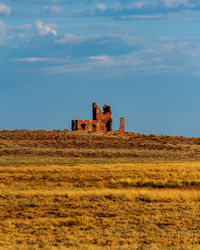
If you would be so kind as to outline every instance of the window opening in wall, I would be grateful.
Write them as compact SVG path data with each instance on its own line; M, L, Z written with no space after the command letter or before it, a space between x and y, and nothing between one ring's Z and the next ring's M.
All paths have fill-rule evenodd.
M77 125L76 121L73 120L72 123L72 130L77 130Z
M111 107L107 106L103 109L103 113L105 114L109 112L111 112L110 108Z
M106 123L106 131L111 131L111 121L109 119Z
M93 124L93 132L96 132L96 126L97 125Z
M97 109L95 108L93 108L93 120L97 120Z
M81 127L84 131L86 127L86 124L81 124Z

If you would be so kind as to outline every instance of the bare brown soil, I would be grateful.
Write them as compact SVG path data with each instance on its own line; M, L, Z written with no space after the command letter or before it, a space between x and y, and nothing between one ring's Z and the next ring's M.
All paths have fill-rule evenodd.
M192 137L191 138L185 137L166 136L148 135L136 134L128 132L124 133L99 133L79 132L75 132L64 130L39 130L35 131L27 130L14 130L12 131L0 131L0 156L12 155L19 156L59 156L74 157L103 158L111 158L109 157L118 158L122 157L131 158L147 158L151 157L157 159L176 160L184 160L188 159L195 160L200 159L200 138Z

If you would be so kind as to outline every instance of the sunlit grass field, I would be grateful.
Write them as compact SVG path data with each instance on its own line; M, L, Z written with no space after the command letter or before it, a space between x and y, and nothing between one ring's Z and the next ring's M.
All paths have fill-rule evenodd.
M200 163L196 161L180 162L155 161L147 162L138 160L134 162L130 160L123 159L116 161L102 159L98 161L91 159L62 159L62 161L45 158L38 160L18 159L9 161L9 157L0 159L0 248L7 249L63 249L67 248L80 249L200 249Z

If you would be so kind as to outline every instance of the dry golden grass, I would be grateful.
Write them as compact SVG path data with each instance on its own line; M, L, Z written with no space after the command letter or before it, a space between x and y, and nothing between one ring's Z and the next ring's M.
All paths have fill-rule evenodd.
M23 163L10 165L4 160L5 164L0 165L0 248L5 249L63 249L67 248L78 249L179 249L200 249L200 166L199 162L179 162L129 163L82 163L70 162L62 165L32 164Z
M200 249L200 138L173 137L127 133L122 134L112 133L103 134L99 133L77 133L64 130L36 131L0 131L0 249L103 249Z

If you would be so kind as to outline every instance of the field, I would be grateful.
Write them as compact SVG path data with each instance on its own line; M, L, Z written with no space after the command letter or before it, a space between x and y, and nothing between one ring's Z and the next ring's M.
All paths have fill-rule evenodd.
M77 133L66 131L27 131L0 131L0 249L63 249L67 248L78 249L200 249L200 138L192 138L131 134L132 133L120 134Z

